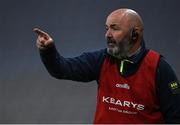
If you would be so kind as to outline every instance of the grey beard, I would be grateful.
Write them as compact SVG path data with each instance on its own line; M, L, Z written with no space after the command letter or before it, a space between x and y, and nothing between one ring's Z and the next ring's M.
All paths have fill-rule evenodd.
M118 44L118 45L111 49L107 48L107 50L108 54L109 54L114 57L119 59L123 59L124 58L129 57L130 53L129 52L132 47L132 43L131 45L130 43L127 39L125 42L125 40L121 42Z

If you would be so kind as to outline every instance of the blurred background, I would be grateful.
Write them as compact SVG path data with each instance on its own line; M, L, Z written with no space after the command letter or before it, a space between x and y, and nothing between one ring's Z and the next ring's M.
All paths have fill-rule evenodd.
M54 38L58 51L65 57L72 57L77 56L83 52L87 51L91 51L106 47L106 42L104 37L105 31L105 21L109 13L116 9L125 7L136 10L142 17L145 27L145 39L147 47L152 48L162 54L171 65L180 80L180 59L178 55L180 54L180 6L180 0L106 0L102 1L94 0L15 0L1 0L0 3L0 123L92 123L96 104L96 95L97 85L95 81L87 83L76 82L65 80L58 80L50 76L43 65L39 57L39 54L35 44L36 36L32 31L34 27L39 27L49 33Z

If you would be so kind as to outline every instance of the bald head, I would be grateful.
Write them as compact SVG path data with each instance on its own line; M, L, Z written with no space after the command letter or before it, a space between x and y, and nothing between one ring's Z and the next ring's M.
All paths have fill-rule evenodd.
M141 29L145 28L143 26L143 22L141 18L138 13L131 9L122 8L124 9L119 9L112 12L108 17L109 18L115 19L118 23L120 23L128 28L137 27L141 28Z

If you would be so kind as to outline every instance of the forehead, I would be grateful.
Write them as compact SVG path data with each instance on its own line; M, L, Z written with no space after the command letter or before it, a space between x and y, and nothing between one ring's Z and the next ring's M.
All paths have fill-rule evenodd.
M122 26L120 27L124 26L128 26L128 21L126 15L122 13L123 14L119 13L121 14L117 13L119 14L116 13L112 13L114 14L110 14L107 18L106 21L106 25L109 26L113 25Z

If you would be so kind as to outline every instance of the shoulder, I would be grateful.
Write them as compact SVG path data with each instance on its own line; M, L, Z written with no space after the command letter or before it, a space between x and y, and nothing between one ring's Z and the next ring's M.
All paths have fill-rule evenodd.
M157 86L159 89L161 88L165 88L169 91L167 92L174 94L179 93L179 82L175 72L170 64L166 61L165 57L161 56L160 57L157 69L157 73L156 77L157 81ZM177 86L177 90L176 88L172 88L174 85Z
M162 55L160 55L158 66L158 70L161 74L168 75L170 77L174 75L175 75L175 73L172 67Z
M98 50L86 52L84 52L78 57L85 58L87 60L91 61L92 63L99 62L103 61L104 58L107 54L107 49L100 49Z
M80 55L83 56L84 55L98 57L103 56L107 54L107 49L100 49L98 50L86 52L84 52Z

